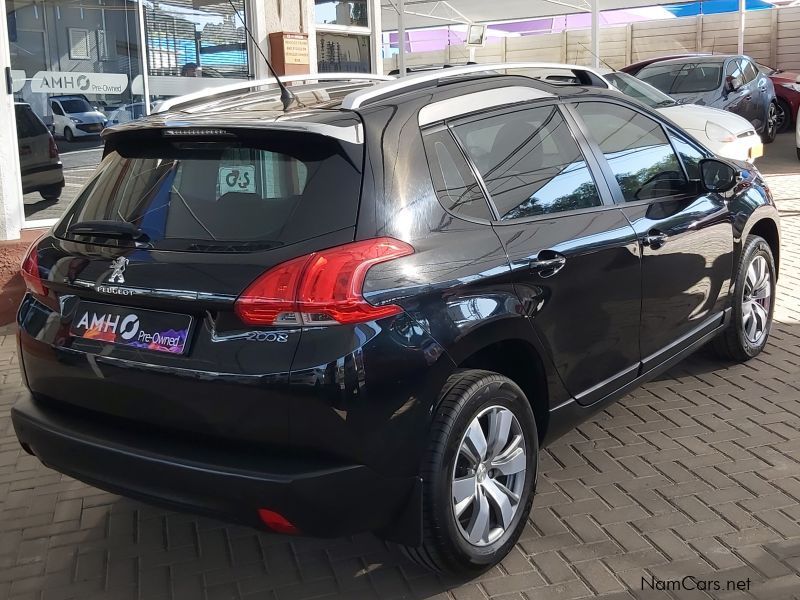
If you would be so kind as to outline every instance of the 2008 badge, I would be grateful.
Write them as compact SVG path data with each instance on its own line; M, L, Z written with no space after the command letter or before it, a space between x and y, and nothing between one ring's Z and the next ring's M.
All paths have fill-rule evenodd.
M284 343L288 341L288 333L284 332L274 332L252 331L247 333L247 341L268 342Z

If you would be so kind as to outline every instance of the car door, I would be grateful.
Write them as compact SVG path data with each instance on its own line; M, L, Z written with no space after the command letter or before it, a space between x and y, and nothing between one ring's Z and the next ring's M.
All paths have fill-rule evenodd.
M750 59L746 58L741 58L743 76L749 88L751 96L750 107L752 118L749 119L757 129L762 128L769 109L769 104L771 100L768 90L768 78L761 73Z
M725 66L725 76L722 83L723 87L722 91L723 105L724 109L739 115L753 123L754 116L751 87L745 79L742 63L739 58L730 58Z
M545 103L496 111L451 123L452 131L472 163L494 213L493 226L508 253L516 288L532 327L553 361L568 391L582 404L592 404L636 377L639 363L640 261L635 232L620 209L614 206L608 187L592 175L593 162L586 159L569 121L557 104Z
M677 132L668 133L660 121L630 106L604 101L584 101L574 105L575 116L581 119L599 152L607 179L617 201L636 232L642 256L642 297L640 347L645 372L690 345L721 324L728 297L733 265L733 239L730 215L725 199L719 195L702 192L699 182L699 164L706 153Z
M67 126L69 120L66 116L61 104L57 101L51 101L51 108L53 115L53 119L54 131L59 135L63 135L65 126Z

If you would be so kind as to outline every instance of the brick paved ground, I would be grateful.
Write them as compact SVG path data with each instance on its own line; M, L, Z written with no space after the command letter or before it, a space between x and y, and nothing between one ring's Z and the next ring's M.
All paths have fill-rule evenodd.
M443 581L412 565L369 535L327 541L283 538L194 516L169 512L107 494L48 470L18 449L7 415L21 387L12 337L5 337L0 349L0 599L186 599L419 598L539 600L597 597L607 599L703 598L776 600L800 597L800 175L772 177L783 215L784 245L776 323L766 352L746 365L732 366L698 355L629 396L551 447L541 458L542 475L532 518L519 543L502 565L472 582ZM706 594L641 591L641 577L678 578L688 574L721 581L751 579L750 591Z

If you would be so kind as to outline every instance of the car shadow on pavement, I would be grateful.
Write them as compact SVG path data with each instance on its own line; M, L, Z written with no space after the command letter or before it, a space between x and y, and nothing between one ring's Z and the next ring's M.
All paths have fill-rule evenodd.
M123 600L128 598L223 599L259 599L324 597L328 599L430 598L462 584L467 580L442 578L412 563L396 548L370 534L334 539L318 539L271 534L190 514L172 512L74 483L74 491L84 494L80 516L81 525L92 525L70 537L63 566L74 575L69 590L87 597Z

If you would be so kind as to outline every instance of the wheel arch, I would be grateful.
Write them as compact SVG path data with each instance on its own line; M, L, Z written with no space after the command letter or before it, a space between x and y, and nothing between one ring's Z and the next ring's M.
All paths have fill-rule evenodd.
M775 264L776 278L779 272L780 258L780 233L777 223L772 219L768 217L764 217L753 223L747 234L750 235L757 235L763 238L769 245L773 255Z
M549 373L541 354L531 342L519 337L496 340L481 347L457 362L460 369L480 369L496 372L507 377L516 383L526 395L533 411L538 433L539 443L543 441L549 425L549 412L551 396L551 385L548 385Z

